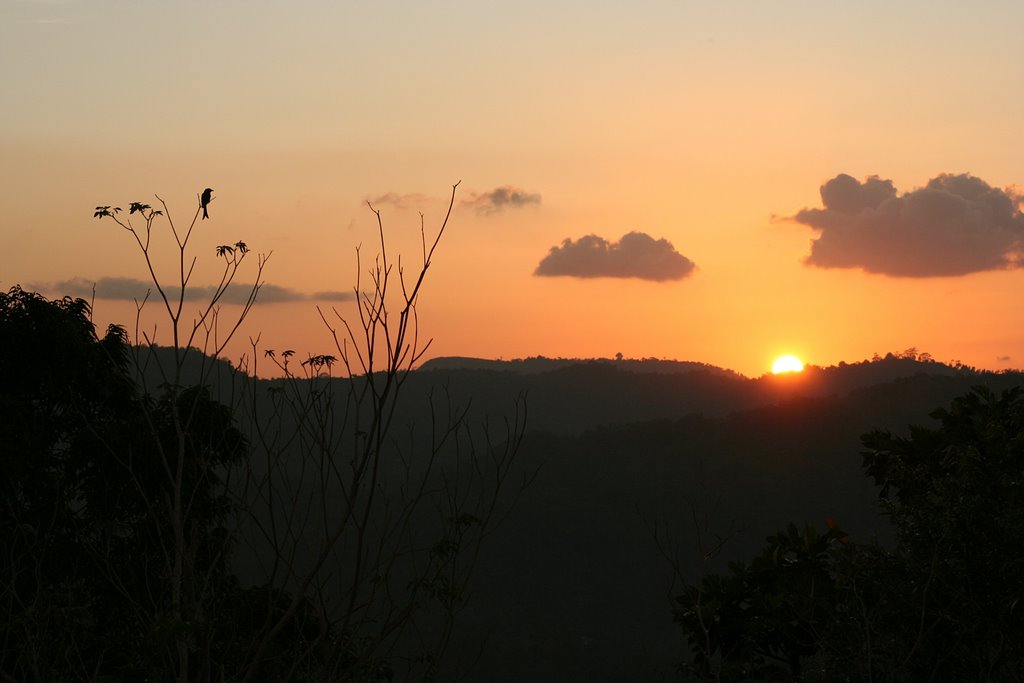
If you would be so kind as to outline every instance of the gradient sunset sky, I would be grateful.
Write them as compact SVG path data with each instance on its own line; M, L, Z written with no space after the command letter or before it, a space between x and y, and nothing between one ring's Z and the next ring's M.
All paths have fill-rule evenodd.
M263 347L334 353L315 305L351 310L331 292L350 292L356 277L355 246L376 249L376 223L366 200L381 211L392 250L413 261L419 254L419 211L429 229L440 225L452 185L460 180L453 217L429 274L420 308L422 334L435 338L429 356L659 357L708 362L756 377L784 352L821 366L914 346L935 356L996 370L1024 366L1024 108L1024 2L565 2L155 2L147 0L0 0L0 285L85 297L97 282L96 322L133 323L135 284L148 276L134 242L111 221L93 219L94 206L166 200L178 224L190 221L202 188L215 188L209 219L197 227L197 285L211 284L217 264L213 247L244 240L254 252L273 252L265 272L268 296L242 328L234 357L260 332Z

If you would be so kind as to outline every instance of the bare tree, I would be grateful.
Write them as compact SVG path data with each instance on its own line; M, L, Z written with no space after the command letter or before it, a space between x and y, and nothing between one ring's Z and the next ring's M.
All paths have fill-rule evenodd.
M98 548L95 554L110 580L133 605L141 629L156 633L165 678L181 680L376 680L400 673L430 677L448 644L481 545L526 482L513 486L511 477L525 425L525 404L518 398L498 429L468 420L468 406L456 406L442 387L430 395L420 425L399 417L403 389L431 342L420 335L417 305L431 261L449 222L459 184L455 185L441 226L429 235L421 214L421 258L411 271L389 259L381 214L370 206L378 226L379 249L364 280L361 253L357 248L356 317L319 309L334 348L331 354L310 354L298 364L291 349L279 353L259 348L259 337L250 338L252 354L238 364L253 375L238 373L215 385L217 362L255 304L268 256L259 255L254 278L235 317L223 320L220 307L251 251L243 241L217 247L215 256L225 262L220 280L190 320L187 316L188 291L197 259L190 247L191 233L202 211L201 201L187 230L177 229L163 200L161 210L133 201L126 218L118 207L98 206L94 216L111 219L136 240L154 288L136 305L135 358L149 440L158 464L156 481L140 476L134 455L109 448L146 508L164 586L140 598ZM156 348L158 328L142 329L143 310L154 291L170 325L170 355ZM164 220L173 239L177 264L170 286L160 277L153 249ZM212 390L230 406L232 419L211 428L211 415L218 415ZM256 380L261 350L282 377L274 380ZM161 399L146 398L153 388Z
M378 225L379 251L368 271L368 282L359 277L354 288L357 313L352 321L337 310L319 311L333 342L334 354L309 355L296 374L287 354L264 353L284 375L263 414L258 401L253 404L252 440L261 455L250 460L246 507L253 511L252 557L271 558L262 579L279 593L268 601L262 635L251 658L245 680L254 680L276 636L313 604L325 627L310 649L332 644L318 662L330 680L373 677L397 666L424 676L433 670L451 635L451 626L483 540L491 531L507 502L504 497L524 429L525 411L521 401L496 436L488 426L470 425L465 407L455 406L444 391L430 396L427 425L396 427L396 414L406 381L431 342L420 337L417 304L433 256L447 226L455 200L456 183L441 228L428 236L421 214L421 259L413 271L389 261L381 213L371 207Z

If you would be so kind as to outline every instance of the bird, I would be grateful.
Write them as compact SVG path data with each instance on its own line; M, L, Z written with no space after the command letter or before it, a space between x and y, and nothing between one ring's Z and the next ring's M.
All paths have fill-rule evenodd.
M208 205L212 199L212 194L213 190L210 188L206 188L202 193L200 201L200 205L202 209L203 213L202 219L208 219L208 213L207 209Z

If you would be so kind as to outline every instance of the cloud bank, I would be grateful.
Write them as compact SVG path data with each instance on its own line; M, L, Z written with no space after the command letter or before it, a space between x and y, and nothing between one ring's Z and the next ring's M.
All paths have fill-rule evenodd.
M957 276L977 272L1021 267L1024 242L1024 216L1021 212L1022 197L1011 190L1000 190L969 174L942 174L930 180L926 186L899 195L892 182L872 175L861 182L846 174L841 174L822 185L820 191L824 208L800 210L792 219L822 232L812 241L810 255L804 260L807 265L825 268L859 268L868 272L901 277Z
M87 299L92 299L94 286L97 299L140 301L146 296L147 290L151 290L150 299L158 295L150 282L134 278L112 277L101 278L95 282L85 278L78 277L44 285L33 285L32 289ZM348 301L354 298L353 292L335 291L324 291L307 294L277 285L266 283L259 289L257 303L284 303L302 301ZM248 284L232 283L219 301L229 304L241 304L247 301L252 286ZM189 286L185 292L185 301L209 301L215 291L215 286ZM178 298L180 291L179 287L170 287L165 290L170 298Z
M553 247L536 268L534 275L545 276L566 276L582 278L611 277L620 278L636 278L657 281L681 280L691 274L696 268L696 264L675 250L671 243L664 239L656 239L642 232L629 232L617 242L610 242L596 235L587 235L577 240L565 239L560 246Z
M484 193L473 193L468 199L463 200L463 204L473 208L482 213L494 213L509 208L518 208L541 202L541 194L531 193L517 187L506 185Z

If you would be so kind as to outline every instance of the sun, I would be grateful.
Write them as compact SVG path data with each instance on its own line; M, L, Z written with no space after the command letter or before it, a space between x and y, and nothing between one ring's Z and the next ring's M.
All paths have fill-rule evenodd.
M774 361L772 368L772 373L775 374L795 372L801 372L804 368L803 362L798 358L792 355L783 355Z

